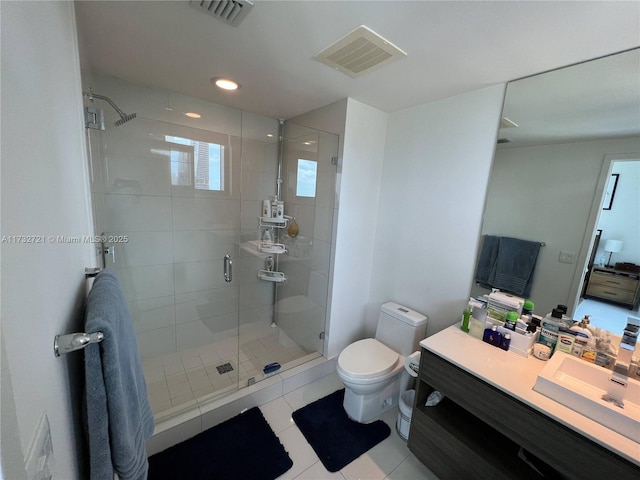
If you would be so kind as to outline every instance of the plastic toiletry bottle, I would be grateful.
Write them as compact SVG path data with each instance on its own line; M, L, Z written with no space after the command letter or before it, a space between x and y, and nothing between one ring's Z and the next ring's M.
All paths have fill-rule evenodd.
M523 305L522 310L522 315L533 315L534 305L534 303L530 300L526 300Z
M581 358L583 352L585 347L587 346L587 338L579 336L576 336L576 337L573 344L571 354L572 355L576 357Z
M562 321L562 311L557 309L553 309L552 313L543 318L538 343L544 344L550 348L552 354L555 348L558 338L560 327L564 325Z
M501 345L500 344L502 339L502 335L497 331L497 325L493 325L489 328L485 328L483 336L483 341L497 347Z
M502 336L501 341L499 347L507 352L509 349L511 338L511 334L507 333L506 333Z
M487 315L487 311L479 307L474 307L472 311L472 316L469 323L469 334L475 338L482 339L485 328L486 321Z
M585 317L579 322L571 327L570 326L570 330L574 332L577 336L581 336L587 338L592 338L593 335L591 331L588 327L589 321L589 315L585 315Z
M267 218L271 217L271 201L267 199L263 200L262 215L262 217L266 217Z
M556 344L555 351L560 351L566 353L571 354L575 341L576 335L572 333L568 332L564 332L560 331L558 335L558 339Z
M514 311L511 311L506 314L505 320L504 327L509 329L511 330L515 330L515 328L518 318L518 313Z
M464 311L462 316L461 327L460 325L461 330L467 333L469 332L469 324L472 313L470 308L468 306Z

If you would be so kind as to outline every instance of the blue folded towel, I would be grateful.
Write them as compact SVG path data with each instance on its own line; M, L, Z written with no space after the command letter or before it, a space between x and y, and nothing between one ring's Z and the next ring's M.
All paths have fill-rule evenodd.
M499 237L487 235L484 240L476 273L476 280L481 286L494 288L525 297L529 297L532 286L534 271L540 248L540 242L534 242L508 237Z
M148 400L146 386L131 318L116 276L111 270L103 270L96 278L87 300L85 327L87 333L104 332L103 342L88 345L85 349L86 408L90 461L90 479L95 480L113 480L115 471L121 480L146 480L148 469L146 442L153 433L154 419Z

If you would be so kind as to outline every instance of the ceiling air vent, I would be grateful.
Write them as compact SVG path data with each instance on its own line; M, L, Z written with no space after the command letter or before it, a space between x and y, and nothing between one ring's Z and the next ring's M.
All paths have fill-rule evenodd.
M344 37L317 54L313 58L354 78L360 77L374 69L405 57L407 54L393 44L365 26L360 26Z
M213 16L230 25L235 26L239 25L251 9L253 7L253 3L245 0L222 0L214 1L208 0L196 1L193 0L189 2L191 6L201 11L208 13Z

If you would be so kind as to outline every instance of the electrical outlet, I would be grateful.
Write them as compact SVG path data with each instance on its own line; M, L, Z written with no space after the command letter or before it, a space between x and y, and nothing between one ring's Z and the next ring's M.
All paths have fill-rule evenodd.
M572 264L576 262L577 253L576 252L566 251L560 251L559 258L559 262L563 263Z
M25 466L28 480L49 480L53 478L53 448L50 427L46 413L42 413L31 441L25 461Z

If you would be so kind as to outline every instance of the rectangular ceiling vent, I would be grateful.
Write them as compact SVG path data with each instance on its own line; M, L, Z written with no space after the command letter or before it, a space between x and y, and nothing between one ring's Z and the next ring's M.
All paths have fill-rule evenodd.
M374 69L405 57L407 54L392 43L363 25L351 32L313 57L315 59L354 78L360 77Z
M190 5L199 10L207 13L230 25L235 26L239 25L249 12L253 6L252 2L245 0L203 0L199 1L195 0L191 0Z

